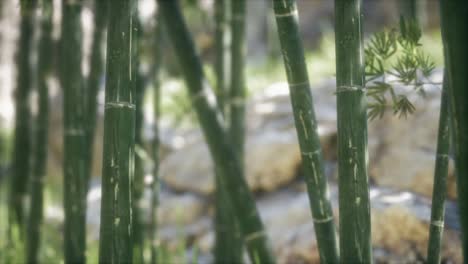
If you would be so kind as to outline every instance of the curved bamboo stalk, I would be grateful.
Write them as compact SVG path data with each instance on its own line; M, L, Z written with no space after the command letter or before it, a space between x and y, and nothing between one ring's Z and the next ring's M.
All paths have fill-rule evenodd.
M361 0L335 0L335 32L336 54L337 111L338 119L338 146L339 190L340 256L342 263L372 263L371 231L369 187L367 168L368 163L367 142L367 103L364 88L364 64L362 38L361 7Z
M323 160L314 109L304 52L298 26L298 17L296 3L294 0L273 0L274 8L285 67L290 90L290 95L295 121L297 134L302 155L302 162L305 175L315 230L319 251L321 263L338 263L338 252L332 207L329 198L329 194L327 182L324 170Z
M42 0L41 29L41 36L39 42L39 49L37 73L38 91L38 112L36 124L35 145L33 169L33 174L31 175L30 196L30 210L28 220L26 248L26 256L27 263L38 263L38 254L40 247L41 236L40 231L43 218L43 193L44 179L46 172L48 133L49 97L47 80L50 74L52 63L51 58L53 42L52 38L53 20L53 5L52 0Z
M214 95L204 79L203 69L199 58L195 50L194 44L181 13L178 1L172 1L158 0L164 19L167 31L175 51L188 88L192 103L195 109L214 162L222 172L222 185L226 190L231 205L235 212L250 259L254 263L271 263L275 262L270 250L262 222L256 208L254 199L245 180L241 175L241 164L236 155L235 151L222 126L223 121L220 115L216 104Z
M134 172L135 115L135 77L132 58L133 30L134 0L114 0L109 7L108 36L107 51L107 71L106 75L104 137L102 192L99 259L100 263L112 262L117 263L131 263L133 255L132 204L132 194L133 188L132 183Z
M24 234L24 202L27 189L30 171L30 154L31 150L30 129L31 112L29 102L31 91L31 69L30 60L33 34L34 12L37 4L37 0L26 0L21 2L20 36L16 55L17 79L15 94L15 119L14 138L12 158L12 175L10 181L9 206L9 233L10 239L12 230L18 230L20 234Z
M64 234L64 251L66 263L85 262L86 240L86 226L85 226L87 182L86 149L87 144L86 126L85 93L84 84L81 72L82 46L81 42L82 34L80 17L82 4L82 1L78 1L62 0L62 33L60 51L60 79L63 92L64 132L64 209L65 213Z
M438 134L437 149L432 198L431 215L428 249L428 263L432 264L436 264L440 263L441 257L441 244L444 227L445 203L447 188L447 180L449 160L450 138L450 132L449 125L450 119L448 97L448 80L445 72L444 77L441 99Z
M468 2L461 0L444 1L440 1L442 35L444 47L445 65L447 71L449 99L450 105L451 123L453 130L455 158L455 169L457 176L457 188L458 202L462 235L462 247L465 261L468 260L468 155L468 89L465 88L468 81L468 67L466 58L468 58L468 51L466 47L468 43L468 32L465 27L468 23Z

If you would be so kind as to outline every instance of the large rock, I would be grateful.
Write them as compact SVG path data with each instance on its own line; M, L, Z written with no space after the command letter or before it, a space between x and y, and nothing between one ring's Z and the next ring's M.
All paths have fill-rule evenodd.
M411 190L422 194L428 196L432 195L432 191L438 130L438 122L440 107L440 88L436 87L428 87L425 98L417 97L411 98L416 108L416 112L406 118L399 118L388 113L383 119L370 122L369 127L370 148L369 152L370 164L370 177L379 185ZM453 199L456 196L455 179L453 175L453 166L451 166L449 175L448 186L448 196ZM432 78L432 82L442 82L442 77L441 72L436 72Z
M372 241L375 260L380 263L409 263L422 262L426 256L430 215L430 205L428 199L413 193L397 191L383 188L372 188L371 192L372 232ZM287 189L266 196L260 199L257 204L262 218L266 226L269 239L273 244L274 254L278 259L278 263L319 263L319 258L307 193L298 191L294 189ZM456 207L453 202L447 202L446 219L446 229L443 240L442 259L451 263L462 263L462 255L459 237L459 225ZM196 243L202 253L209 254L214 241L212 230L199 237ZM336 188L331 188L331 197L334 207L337 208L337 195ZM335 210L335 222L338 227L337 213Z
M246 151L245 155L246 177L249 186L254 190L272 191L292 181L297 175L297 170L301 163L301 158L291 108L287 85L280 83L270 87L260 94L253 97L247 108L247 120ZM162 161L161 168L162 179L173 188L182 191L194 191L199 193L208 194L212 193L214 189L214 168L208 149L200 133L198 140L194 140L171 153L167 158ZM334 156L335 127L333 104L333 87L328 84L318 89L319 93L317 100L318 107L316 107L319 124L318 128L324 150L325 156Z
M422 262L426 256L430 216L430 200L416 193L376 187L370 189L372 226L372 240L374 259L379 263L409 263ZM257 199L257 207L265 225L269 239L272 244L278 263L318 263L319 258L314 228L310 211L309 199L303 182L299 181L281 190L266 194ZM160 206L158 210L158 232L161 245L170 250L178 250L185 248L191 252L196 248L200 253L202 263L211 263L212 258L211 254L214 243L213 206L213 201L188 193L176 193L163 189L160 194ZM445 213L445 230L442 245L442 259L448 263L462 263L462 257L460 235L460 226L457 207L455 202L447 201ZM90 239L98 239L99 230L100 192L100 184L95 182L88 195L88 207L87 220ZM62 207L50 207L46 214L46 220L60 223L63 219ZM336 227L338 227L338 199L336 185L331 185L330 190L330 197L334 210ZM146 193L143 206L148 209L150 196Z
M160 203L157 210L157 219L160 230L158 231L162 239L168 240L177 238L177 234L181 232L184 233L184 237L205 232L209 227L206 220L202 219L207 217L208 213L207 202L205 198L189 193L178 194L164 188L159 193ZM87 222L90 232L92 239L98 239L100 220L101 198L101 185L98 180L94 180L87 196ZM151 192L146 190L140 204L143 209L143 223L148 224L150 220L150 211ZM47 212L49 218L56 218L63 217L60 213L61 208L57 210L57 207L51 206Z

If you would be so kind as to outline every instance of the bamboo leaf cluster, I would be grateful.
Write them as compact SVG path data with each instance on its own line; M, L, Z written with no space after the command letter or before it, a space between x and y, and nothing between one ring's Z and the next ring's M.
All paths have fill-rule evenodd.
M381 31L373 35L368 42L365 48L366 94L369 99L368 110L368 115L370 120L383 117L387 109L392 109L394 115L401 117L406 117L414 112L415 108L413 104L408 98L408 93L397 91L396 86L401 85L412 86L411 92L415 92L423 96L425 95L424 85L429 84L435 85L429 79L435 69L435 65L430 56L422 50L420 40L422 35L421 30L416 20L401 17L399 30L394 29Z

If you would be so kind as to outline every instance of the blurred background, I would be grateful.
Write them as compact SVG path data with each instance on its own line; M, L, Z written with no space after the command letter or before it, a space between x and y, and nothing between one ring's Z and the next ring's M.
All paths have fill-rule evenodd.
M317 263L319 259L305 184L301 172L301 160L272 7L269 0L247 0L247 54L246 77L248 93L246 119L247 124L245 165L247 180L256 198L259 210L280 263ZM380 263L408 263L421 262L424 258L427 245L440 97L440 87L432 85L426 89L426 96L413 98L416 112L406 118L399 118L388 114L369 123L369 171L371 180L372 218L372 238L375 260ZM161 75L161 110L160 123L161 151L160 173L161 181L160 204L158 209L159 227L159 244L167 262L176 263L211 263L214 238L213 216L214 188L213 165L186 92L185 86L169 42L167 38L162 40L164 58ZM320 136L326 161L326 171L331 187L331 198L337 215L336 120L335 80L334 7L332 0L298 0L299 22L306 54ZM0 33L0 133L1 137L0 220L0 238L6 231L6 186L12 142L15 112L13 97L16 81L15 55L19 36L19 0L3 0L1 4ZM47 263L60 263L62 258L63 202L62 171L63 144L62 95L58 80L51 80L48 161L45 183L45 215L40 259ZM213 0L183 0L183 11L203 62L208 82L214 86L214 25ZM99 105L92 178L87 200L88 252L90 264L97 261L100 208L100 186L103 127L103 111L105 76L102 76L98 99ZM428 53L437 67L430 79L437 83L442 83L443 58L439 22L438 0L416 0L416 11L423 30L422 49ZM365 41L376 32L397 28L400 15L405 12L415 12L408 7L409 0L363 0ZM443 263L462 263L456 204L455 178L450 168L443 254ZM142 71L149 71L152 58L149 51L153 41L155 0L139 0L140 17L144 28L143 45ZM84 76L88 76L93 27L93 1L85 0L81 18L83 29L83 52L82 69ZM152 83L148 83L145 96L144 138L149 144L155 135L153 128ZM55 12L53 36L56 44L60 34L60 12ZM33 113L37 112L37 88L33 91L30 101ZM152 181L151 162L147 162L145 181L148 185ZM142 204L149 208L149 189ZM55 10L60 10L60 1L54 0ZM32 63L38 60L34 50ZM143 155L150 147L142 147ZM32 40L38 42L37 32Z

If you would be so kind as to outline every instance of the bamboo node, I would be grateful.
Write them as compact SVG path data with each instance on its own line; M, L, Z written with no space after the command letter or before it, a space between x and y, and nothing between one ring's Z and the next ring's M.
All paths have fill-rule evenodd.
M333 216L331 216L321 219L319 219L313 218L314 223L324 223L328 222L333 221L334 217L333 219Z
M106 110L107 109L110 108L124 108L135 109L135 104L134 104L127 102L107 102L105 105Z
M191 98L192 103L194 103L199 100L202 99L206 99L208 103L210 106L214 106L216 104L216 100L215 96L213 92L206 83L204 83L203 88L194 94Z
M363 90L365 88L362 86L356 86L340 85L342 86L337 86L336 93L346 92L357 91Z
M232 20L239 22L240 21L244 21L245 16L241 14L236 14L232 16L231 19Z
M309 81L307 79L306 81L297 83L289 83L289 87L291 88L305 85L309 85Z
M245 105L245 100L243 98L239 97L235 97L231 99L231 105L236 106L241 106Z
M43 177L34 177L30 180L33 182L37 183L41 184L39 183L44 183L44 181Z
M435 221L431 221L431 225L442 228L444 227L444 221L436 220Z
M308 152L302 152L303 157L304 156L307 156L312 157L313 155L317 155L321 153L321 149L320 148L314 151Z
M437 156L437 157L442 158L447 158L447 159L451 157L447 154L438 153Z
M66 129L65 131L65 135L70 136L81 136L85 135L85 131L82 129L75 129L71 128L73 129Z
M285 13L277 13L275 14L276 18L289 17L294 16L298 16L298 12L297 9L294 9L289 12Z
M246 238L244 240L247 244L250 241L254 240L261 237L265 236L265 235L264 231L256 231L258 232L254 232L244 237Z

